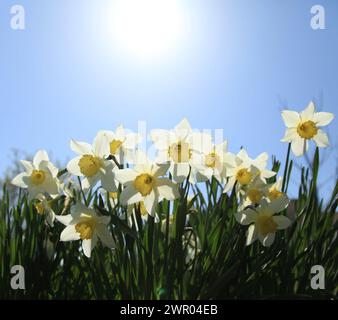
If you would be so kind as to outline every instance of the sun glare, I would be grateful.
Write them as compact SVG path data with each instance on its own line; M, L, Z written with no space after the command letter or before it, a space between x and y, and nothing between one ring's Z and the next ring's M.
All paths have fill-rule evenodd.
M113 8L113 13L112 22L113 34L117 44L124 50L131 54L144 58L154 58L162 56L172 50L177 44L180 37L180 33L182 26L183 16L182 9L179 5L177 0L115 0Z

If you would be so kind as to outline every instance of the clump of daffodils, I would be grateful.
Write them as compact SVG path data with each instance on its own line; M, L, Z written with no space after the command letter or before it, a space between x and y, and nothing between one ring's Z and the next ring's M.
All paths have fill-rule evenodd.
M217 143L213 141L211 134L193 130L185 118L171 130L154 129L150 135L157 152L154 160L138 147L141 141L140 135L126 130L121 125L114 131L100 130L91 144L71 139L70 148L77 154L67 165L66 169L59 170L50 161L47 152L43 150L38 151L31 162L22 160L24 171L11 180L13 184L27 190L29 199L33 201L36 212L44 217L49 226L53 227L56 220L65 226L60 236L60 241L81 241L84 255L90 257L93 249L99 241L105 246L111 249L115 247L109 213L113 209L119 218L126 220L129 226L135 226L137 231L139 223L148 223L149 217L153 218L155 223L161 222L161 232L171 234L175 221L175 214L163 218L160 205L164 200L168 203L182 200L186 201L186 187L213 179L223 187L223 193L234 194L238 200L239 212L235 214L235 218L241 225L248 225L246 242L248 246L258 239L265 246L270 246L274 242L276 231L289 228L291 221L281 213L288 207L289 200L283 188L283 180L273 171L268 168L269 155L265 152L252 159L243 147L236 155L228 151L228 144L226 140ZM282 140L291 143L292 151L298 156L303 154L307 149L309 140L314 140L318 147L328 146L328 136L319 128L328 124L333 118L332 114L324 112L316 112L313 102L301 113L286 110L281 113L287 128L285 136ZM190 261L200 251L200 243L193 230L189 229L192 239L183 238L182 242L189 253ZM101 209L89 203L83 204L81 198L85 200L87 195L97 191L103 207ZM54 203L61 199L65 202L61 212L55 212Z

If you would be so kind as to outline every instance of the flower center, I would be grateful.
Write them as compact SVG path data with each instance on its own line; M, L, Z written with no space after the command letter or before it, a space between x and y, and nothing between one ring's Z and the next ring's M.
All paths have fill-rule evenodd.
M43 215L45 211L45 209L44 205L42 201L41 201L35 204L35 206L36 210L39 215Z
M80 222L75 225L75 229L80 235L81 240L85 240L92 239L96 223L94 219L91 218Z
M274 188L270 190L268 194L268 198L271 200L274 200L282 196L283 194L283 192L279 191L275 188Z
M187 162L190 160L191 156L191 151L188 143L180 141L181 142L175 143L173 143L169 148L168 153L170 158L176 163Z
M112 200L116 200L118 197L118 193L116 192L109 192L109 198L114 199Z
M114 155L114 153L115 155L121 146L123 142L119 140L112 140L110 143L110 154Z
M141 193L142 196L145 196L150 194L155 184L155 178L152 176L148 174L142 174L138 176L137 176L133 183L134 186L137 191Z
M261 215L257 218L256 223L258 228L258 232L262 235L264 236L270 233L274 233L277 229L277 224L274 222L273 217L274 216L268 215Z
M45 180L45 175L44 171L40 170L33 170L31 174L30 179L32 183L32 184L37 185L41 185Z
M318 130L314 122L309 120L298 125L297 129L297 133L298 133L300 137L307 139L311 139L312 138L317 134Z
M219 159L218 155L214 152L211 152L211 153L205 156L205 165L210 168L215 168L217 164L218 162L219 164Z
M238 171L236 175L236 180L242 185L248 185L246 184L250 183L252 177L252 173L247 170L249 169L243 168Z
M257 189L250 189L248 192L248 197L253 204L258 204L261 200L263 195L262 192Z
M90 155L85 155L80 159L79 164L80 170L82 174L83 174L87 177L91 177L98 173L98 172L102 166L102 161L100 158Z

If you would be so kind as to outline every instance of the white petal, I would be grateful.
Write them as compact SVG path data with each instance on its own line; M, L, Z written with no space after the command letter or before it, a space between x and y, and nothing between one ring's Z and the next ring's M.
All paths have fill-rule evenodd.
M160 164L157 164L153 166L152 172L154 176L165 176L170 166L170 162L168 160L168 162Z
M33 162L34 166L37 168L38 168L41 161L49 161L49 158L47 152L44 150L39 150L34 157Z
M89 208L82 203L81 202L77 202L74 206L71 207L71 215L74 220L79 220L83 214L95 217L96 215L95 210Z
M63 230L60 236L60 241L75 241L80 239L80 235L75 229L75 225L69 225Z
M246 246L247 244L247 246L252 244L257 238L257 229L255 225L253 224L251 225L250 225L247 231Z
M31 173L34 169L33 163L29 161L23 160L20 161L21 163L24 167L28 174L32 174Z
M315 122L317 126L325 126L329 124L334 118L334 114L333 113L325 112L317 112L319 113L315 113L313 117L313 121Z
M134 181L138 174L138 173L131 169L122 169L115 172L115 177L120 183L125 184L129 182Z
M67 226L70 224L73 219L72 215L70 214L66 215L57 215L55 216L56 220L57 220L63 224Z
M247 225L255 222L256 216L257 218L257 213L253 210L249 208L241 212L235 213L235 217L237 221L238 222L243 225Z
M236 177L235 176L231 176L233 177L230 177L226 185L225 186L223 193L228 193L226 192L232 191L232 190L234 186L236 181Z
M168 200L173 200L179 197L179 194L177 185L170 180L166 178L161 178L163 179L157 179L157 189L159 193L159 196Z
M302 122L310 120L312 120L314 116L315 106L313 102L311 101L307 107L307 108L302 111L300 115L301 117Z
M97 185L97 184L100 180L101 175L98 172L97 174L91 177L84 177L81 182L83 191L86 192L91 188Z
M293 140L292 140L291 144L291 148L293 152L297 157L303 155L307 149L307 145L306 140L298 136L298 137Z
M283 142L291 142L294 138L298 137L297 130L296 128L287 128L285 132L285 134L283 138L280 140Z
M90 258L91 256L91 252L96 245L97 241L97 236L94 234L92 239L86 239L82 241L82 248L84 253L86 257Z
M82 156L77 156L77 157L73 159L68 162L67 167L68 172L74 175L79 176L83 176L83 175L80 170L79 164L80 158L81 160Z
M14 185L21 188L27 188L27 183L26 183L28 176L28 174L24 172L17 175L11 182Z
M270 233L265 236L259 236L260 239L263 245L263 246L268 247L270 247L273 243L275 239L275 233Z
M144 198L144 205L148 213L152 216L154 216L156 211L157 205L159 200L158 193L153 190L151 193Z
M118 140L120 140L124 141L126 136L125 130L123 126L124 125L120 125L116 128L115 133L115 135Z
M51 176L47 176L45 180L45 181L42 186L47 193L52 196L57 195L58 195L60 190L58 182Z
M215 146L215 150L218 154L222 155L227 153L228 142L229 141L225 140L223 142ZM222 160L224 160L223 158Z
M289 206L290 201L287 196L282 196L278 198L274 200L273 200L269 203L267 205L269 209L269 210L272 214L281 212L282 211L287 208L288 204Z
M71 140L70 143L70 148L76 153L81 154L79 155L88 154L93 154L92 150L92 146L89 144L85 142L81 142L73 140Z
M272 177L276 175L276 172L275 171L267 170L262 170L261 173L261 177L265 178L267 179Z
M93 145L93 151L95 155L101 158L105 158L109 156L110 152L109 147L109 142L106 135L101 131L102 132L98 132L94 140Z
M50 161L46 161L44 160L40 162L39 169L41 170L50 172L51 176L55 178L57 177L59 171Z
M143 198L141 194L136 190L132 184L130 184L123 190L120 196L120 201L122 205L129 205L142 201Z
M320 129L316 132L318 133L312 138L314 140L318 147L325 147L329 146L329 141L328 137L326 133Z
M297 127L297 126L300 122L300 116L298 112L294 111L287 110L283 110L281 114L283 119L286 126L286 127L290 128Z
M99 238L103 244L109 248L114 248L115 246L115 242L107 227L108 226L106 226L102 224L98 224L96 227L96 231Z
M101 180L102 188L109 192L116 192L118 188L117 185L115 178L115 172L113 168L108 168L105 170L105 174L101 174Z
M159 129L155 129L157 130L152 130L150 134L151 138L151 139L158 150L165 150L167 153L167 150L170 144L169 133L167 130Z
M254 165L255 164L259 167L265 167L267 165L268 159L269 158L268 153L264 152L262 153L258 156L257 157L254 161Z
M284 216L278 215L280 216L273 216L273 219L274 221L277 225L278 230L280 230L288 228L291 224L291 220Z
M123 144L125 149L130 149L133 151L135 151L136 146L142 141L142 136L139 134L133 133L129 133L128 135L127 133L125 140Z
M184 140L190 134L192 130L190 125L187 119L185 117L180 123L175 126L174 130L175 136L176 134L177 139L182 140Z
M181 183L182 182L186 179L189 174L190 169L190 165L187 163L176 163L171 166L171 167L173 178L177 183Z
M237 157L239 158L244 162L250 162L251 159L250 158L248 155L247 151L243 148L238 152Z
M106 225L108 225L109 224L111 219L110 216L100 216L95 219L97 220L99 224Z

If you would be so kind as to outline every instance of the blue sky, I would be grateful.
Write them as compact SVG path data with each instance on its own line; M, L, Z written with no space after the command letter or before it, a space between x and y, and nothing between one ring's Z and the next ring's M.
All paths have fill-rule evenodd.
M42 148L53 153L54 157L63 161L71 158L72 152L69 148L69 138L91 141L98 129L113 129L120 123L131 129L137 129L137 120L146 121L148 128L171 128L184 117L188 118L194 128L213 129L223 128L231 151L236 152L243 145L253 157L265 150L284 161L287 146L279 141L285 129L279 113L285 107L300 111L314 98L319 109L338 114L338 2L334 0L285 0L281 1L261 0L179 0L183 19L179 43L162 58L141 60L123 52L112 36L111 0L47 0L1 0L0 5L0 172L4 172L10 161L10 149L16 148L32 153ZM327 152L321 175L321 182L331 179L325 188L330 188L336 178L337 150ZM22 32L10 29L10 7L15 4L23 5L26 13L26 28ZM325 8L326 30L315 30L310 27L311 6L319 4ZM328 128L332 145L338 145L337 133L338 123L336 118Z

